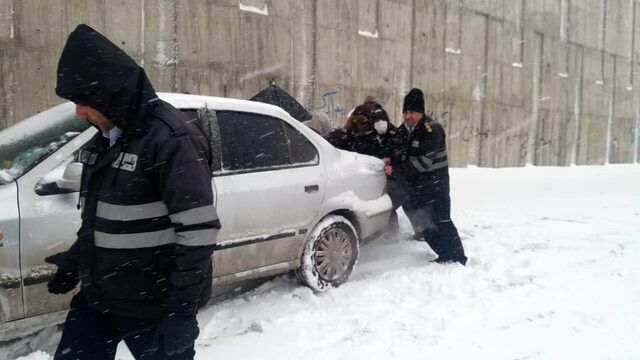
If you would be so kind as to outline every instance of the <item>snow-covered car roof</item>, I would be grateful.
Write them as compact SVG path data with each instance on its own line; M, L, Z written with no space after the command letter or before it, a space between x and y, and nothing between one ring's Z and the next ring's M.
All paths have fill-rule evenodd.
M247 100L190 94L174 93L158 93L158 96L163 100L180 109L196 109L204 107L216 110L224 110L246 112L257 112L276 117L281 119L285 119L299 130L307 135L307 137L315 140L316 145L326 148L326 152L338 150L331 145L321 136L306 126L297 126L297 124L302 124L283 109L277 106L260 102Z
M251 112L259 112L276 117L283 118L292 118L289 114L281 108L276 106L260 102L245 100L210 96L174 93L157 93L160 98L178 108L200 108L205 107L217 110L225 110Z

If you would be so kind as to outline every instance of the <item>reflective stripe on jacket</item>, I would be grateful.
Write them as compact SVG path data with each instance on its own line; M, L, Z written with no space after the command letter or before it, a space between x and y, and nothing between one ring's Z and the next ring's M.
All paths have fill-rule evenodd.
M99 154L94 165L86 164L81 194L84 205L82 216L83 225L78 237L92 239L94 261L84 273L83 290L90 303L96 307L128 316L147 318L158 317L167 312L193 313L208 300L211 283L211 257L220 224L213 202L211 178L208 162L208 149L205 141L196 129L186 126L179 111L163 103L153 111L148 132L142 137L131 139L122 138L111 148L106 147L106 141L98 134L87 150Z
M425 116L416 124L411 132L403 125L399 126L397 130L398 137L397 142L401 144L396 150L392 159L394 171L408 183L414 199L418 202L422 203L439 196L449 195L448 157L446 147L446 136L443 128L436 120Z

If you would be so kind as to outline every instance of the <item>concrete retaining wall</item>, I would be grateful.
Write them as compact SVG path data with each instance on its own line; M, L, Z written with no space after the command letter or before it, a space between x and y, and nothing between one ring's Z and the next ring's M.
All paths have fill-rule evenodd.
M0 0L0 129L61 102L54 94L56 64L67 34L83 21L106 35L146 68L157 90L248 98L274 80L309 108L323 111L343 123L347 112L370 94L376 95L399 124L403 95L412 87L421 87L427 95L427 106L447 127L451 161L455 166L476 165L492 167L506 166L623 163L638 162L638 133L640 114L638 63L640 31L636 24L640 7L636 0L168 0Z

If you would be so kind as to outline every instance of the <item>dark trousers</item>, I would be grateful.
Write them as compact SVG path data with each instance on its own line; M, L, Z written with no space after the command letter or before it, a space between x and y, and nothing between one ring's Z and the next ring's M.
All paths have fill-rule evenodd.
M114 360L118 343L123 339L135 359L169 359L173 360L194 359L195 349L171 356L166 356L163 350L152 345L153 340L158 320L148 319L138 319L100 312L90 308L81 293L72 298L70 309L64 325L62 337L55 354L54 360L90 360Z
M407 200L407 192L406 185L400 179L388 176L387 177L387 193L392 201L393 209L390 215L387 228L387 232L390 234L397 234L399 231L399 226L398 217L396 211L399 207L403 205Z
M413 227L416 234L423 234L425 240L442 261L456 261L466 265L467 259L457 229L450 216L451 201L449 195L443 195L417 206L409 206L405 211Z

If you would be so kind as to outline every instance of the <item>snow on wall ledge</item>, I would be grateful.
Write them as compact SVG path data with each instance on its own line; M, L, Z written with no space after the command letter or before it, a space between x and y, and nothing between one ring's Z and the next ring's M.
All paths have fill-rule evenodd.
M376 32L372 33L368 31L362 30L358 30L358 34L365 37L375 38L379 38L378 31L376 30L374 31Z
M258 6L244 5L241 0L240 2L239 0L239 9L243 11L254 13L266 16L268 16L268 6L265 2L262 8L256 7Z

